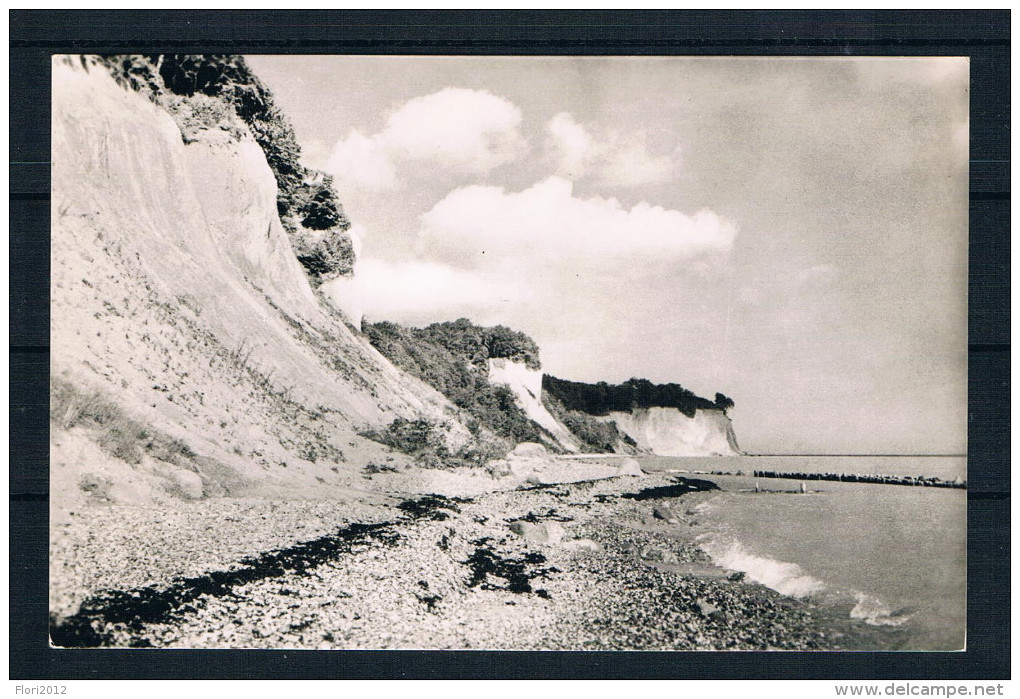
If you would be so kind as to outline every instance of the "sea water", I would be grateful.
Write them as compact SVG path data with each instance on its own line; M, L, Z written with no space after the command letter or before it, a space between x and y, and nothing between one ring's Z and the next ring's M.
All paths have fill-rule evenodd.
M790 596L812 600L833 612L875 629L886 629L889 646L903 649L958 650L965 646L966 604L966 490L806 480L802 494L799 480L705 475L723 489L719 495L693 508L696 541L720 566L744 572L748 578ZM736 457L721 459L670 459L650 456L643 464L648 470L687 471L784 471L838 473L882 473L946 478L965 477L965 457L914 457L877 459L873 457ZM882 644L882 633L869 636L875 643Z

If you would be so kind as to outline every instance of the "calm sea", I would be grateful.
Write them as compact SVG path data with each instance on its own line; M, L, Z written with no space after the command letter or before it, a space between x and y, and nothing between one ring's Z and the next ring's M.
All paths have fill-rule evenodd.
M706 476L725 491L695 508L695 534L701 547L722 567L744 571L748 577L788 595L814 600L833 613L870 627L870 641L884 648L954 650L964 648L966 600L966 490L817 481L806 482L807 492L754 492L756 484L761 491L797 491L801 483L785 479L759 479L741 476ZM921 475L945 478L966 477L966 457L743 457L704 459L648 457L641 462L647 470L721 470L749 472L753 470Z

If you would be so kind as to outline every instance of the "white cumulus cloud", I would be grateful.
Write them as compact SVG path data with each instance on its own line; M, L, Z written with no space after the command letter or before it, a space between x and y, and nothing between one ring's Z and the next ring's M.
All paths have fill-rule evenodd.
M553 176L521 192L508 192L500 187L475 185L454 190L423 216L421 233L423 252L450 263L465 267L531 265L537 259L553 260L568 270L572 260L629 261L675 261L689 259L704 253L725 253L733 246L737 227L731 222L706 208L691 215L641 202L627 210L616 198L593 197L585 199L574 196L572 182Z
M548 147L557 162L557 173L576 180L584 175L597 150L594 140L585 127L576 121L569 113L561 112L553 117L546 125L546 132L548 136Z
M571 182L554 176L519 192L493 186L469 186L453 190L422 217L416 261L360 260L356 271L367 318L419 324L464 316L482 324L500 323L532 333L549 359L564 361L564 354L577 350L576 337L631 337L663 322L676 324L683 314L698 316L700 296L725 286L726 256L735 242L736 225L708 209L689 214L642 202L628 208L613 198L575 196ZM606 350L611 355L625 352L621 342Z
M344 139L336 143L324 168L346 184L375 192L396 187L401 164L424 163L430 166L467 174L481 174L516 160L528 147L520 131L522 111L508 100L484 90L446 88L434 93L412 99L390 114L382 130L369 136L354 130Z
M601 133L597 138L586 125L579 123L570 113L562 112L554 116L546 125L546 146L555 163L557 175L576 180L586 177L593 177L602 185L628 187L667 182L679 166L678 148L671 153L655 154L651 152L643 134L635 133L625 136L614 133Z
M337 142L324 168L328 172L335 175L343 184L356 183L362 188L372 191L378 191L393 188L397 184L396 170L388 154L377 139L367 137L359 131L355 130L344 140Z
M390 319L412 322L424 322L437 314L452 318L460 314L475 315L496 310L503 304L518 304L527 300L532 292L520 281L454 268L441 263L419 260L398 262L367 258L358 262L355 275L358 296L364 300L364 312L373 320Z

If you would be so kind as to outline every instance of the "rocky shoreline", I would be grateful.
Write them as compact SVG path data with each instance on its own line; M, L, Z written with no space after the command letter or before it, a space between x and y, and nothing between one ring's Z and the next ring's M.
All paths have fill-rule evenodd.
M816 606L784 596L716 567L683 531L696 514L692 507L713 495L714 483L666 474L634 475L634 465L568 464L534 455L514 461L501 473L468 473L434 479L434 495L400 494L411 473L375 474L363 484L375 491L339 500L216 499L172 507L87 506L52 529L51 640L57 646L216 648L603 650L741 649L838 649L855 645L846 628L836 628Z

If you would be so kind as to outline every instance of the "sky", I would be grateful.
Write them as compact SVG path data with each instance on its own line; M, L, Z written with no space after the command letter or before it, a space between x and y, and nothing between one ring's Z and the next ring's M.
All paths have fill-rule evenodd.
M544 372L570 380L619 382L634 377L679 384L710 398L722 391L737 403L730 413L742 448L753 453L966 453L968 174L968 61L956 58L610 58L255 56L248 59L293 123L307 165L332 173L361 248L354 282L369 321L390 320L418 325L463 317L522 330L539 342Z

